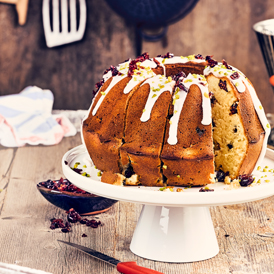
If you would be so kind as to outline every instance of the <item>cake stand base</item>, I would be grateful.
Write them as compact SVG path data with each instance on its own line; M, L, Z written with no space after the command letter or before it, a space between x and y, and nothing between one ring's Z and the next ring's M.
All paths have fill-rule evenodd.
M171 207L144 205L135 230L130 247L132 252L141 257L153 260L167 262L192 262L204 260L211 258L218 254L219 248L212 221L208 207Z

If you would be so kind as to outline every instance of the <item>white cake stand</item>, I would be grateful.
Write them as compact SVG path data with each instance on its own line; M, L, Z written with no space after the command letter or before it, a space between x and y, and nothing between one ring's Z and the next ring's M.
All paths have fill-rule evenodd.
M82 145L69 150L63 157L62 162L62 166L64 174L74 185L86 191L102 196L113 199L144 204L139 220L134 233L130 247L131 251L137 255L152 260L167 262L191 262L203 260L211 258L218 254L219 248L209 210L209 206L225 205L243 203L262 199L274 195L274 173L257 171L253 174L256 180L261 179L261 184L255 184L251 187L241 187L237 189L233 189L229 186L219 183L210 186L215 192L199 192L200 188L193 188L183 189L183 192L169 192L159 191L159 187L123 187L102 183L98 174L98 170L94 167L84 146ZM274 152L268 149L262 167L268 166L268 170L274 168ZM82 176L71 169L77 162L81 164L77 166L92 176L90 177Z

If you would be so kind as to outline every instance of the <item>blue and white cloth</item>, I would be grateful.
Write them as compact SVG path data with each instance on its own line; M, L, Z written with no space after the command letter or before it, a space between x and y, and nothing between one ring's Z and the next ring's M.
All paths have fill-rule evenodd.
M61 114L56 115L52 115L52 109L54 97L50 90L43 90L35 86L31 86L26 88L18 94L0 96L0 144L7 147L18 147L26 145L24 144L36 145L40 144L51 145L59 143L64 136L71 136L75 135L77 131L67 117Z

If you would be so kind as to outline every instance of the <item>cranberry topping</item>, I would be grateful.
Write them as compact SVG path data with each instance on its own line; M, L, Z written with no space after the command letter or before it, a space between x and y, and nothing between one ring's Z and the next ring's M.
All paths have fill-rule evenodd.
M209 66L212 67L216 66L217 64L218 66L218 62L211 58L213 56L206 56L206 61L207 61Z
M230 74L230 78L233 80L235 80L239 78L240 76L238 72L234 72L231 76Z
M228 65L228 63L223 59L222 61L224 66L228 69L231 69L232 71L232 67Z
M168 58L173 58L174 56L175 55L169 52L166 53L168 54L162 55L157 55L157 57Z
M149 56L147 52L145 53L144 53L140 56L135 59L131 60L130 64L129 65L128 76L132 76L134 74L134 70L137 69L138 69L137 64L138 62L142 62L150 58L149 57Z
M242 187L246 187L251 184L252 184L253 180L254 182L254 177L253 179L252 175L248 175L244 174L243 175L239 175L239 180L240 180L239 182Z
M196 56L195 54L195 59L204 59L204 58L201 54L197 54Z
M84 233L83 232L82 237L86 237L88 236Z
M227 87L227 83L225 79L224 82L221 78L219 82L219 87L227 92L228 92Z
M177 82L179 79L179 78L184 77L185 79L186 76L184 72L182 71L178 73L172 77L173 80Z
M110 68L106 70L105 70L104 74L105 74L109 71L113 72L112 73L112 76L121 75L122 75L122 73L118 71L117 67L113 66L110 66Z
M93 94L95 95L99 90L102 85L104 84L104 80L103 79L101 80L95 84L96 90L93 90Z

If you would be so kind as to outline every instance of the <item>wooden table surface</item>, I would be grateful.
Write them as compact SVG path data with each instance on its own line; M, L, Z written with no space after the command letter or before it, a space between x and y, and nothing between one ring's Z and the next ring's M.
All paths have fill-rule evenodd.
M104 225L95 229L79 224L73 224L71 233L62 233L60 229L50 230L50 218L66 218L66 213L45 200L35 187L38 182L48 179L57 179L62 176L61 159L65 152L81 143L79 134L74 137L64 138L61 143L55 146L28 146L20 148L0 148L0 154L1 163L0 168L0 262L14 264L42 270L56 274L81 273L117 273L116 268L92 258L72 248L58 243L57 239L74 242L101 251L122 261L136 261L139 265L151 268L167 274L182 273L218 273L222 274L227 273L274 273L274 197L254 202L236 205L214 207L210 209L220 249L219 254L213 258L205 261L190 263L166 263L150 261L134 255L129 249L131 240L142 205L125 202L118 202L107 212L97 216ZM81 237L84 232L88 236L85 238Z

